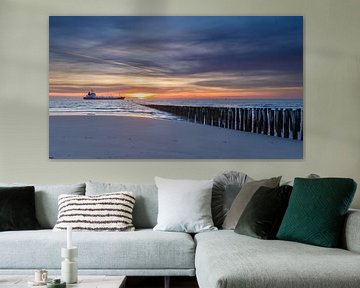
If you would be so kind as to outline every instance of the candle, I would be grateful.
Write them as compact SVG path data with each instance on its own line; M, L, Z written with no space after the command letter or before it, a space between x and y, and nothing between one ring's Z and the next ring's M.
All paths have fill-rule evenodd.
M67 226L67 249L73 248L72 247L72 226L68 225L70 226Z

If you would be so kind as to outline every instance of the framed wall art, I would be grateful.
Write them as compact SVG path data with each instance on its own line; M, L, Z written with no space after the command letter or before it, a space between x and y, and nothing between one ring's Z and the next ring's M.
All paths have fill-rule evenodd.
M303 107L303 17L298 16L78 16L49 16L49 158L54 159L302 159L304 118Z

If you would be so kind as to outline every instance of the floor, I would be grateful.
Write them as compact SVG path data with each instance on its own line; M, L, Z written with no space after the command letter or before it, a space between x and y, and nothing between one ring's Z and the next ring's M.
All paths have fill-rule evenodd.
M164 286L164 277L129 277L128 275L126 283L126 288L140 287L143 288L163 288ZM170 287L173 288L198 288L197 282L195 277L171 277L170 283Z

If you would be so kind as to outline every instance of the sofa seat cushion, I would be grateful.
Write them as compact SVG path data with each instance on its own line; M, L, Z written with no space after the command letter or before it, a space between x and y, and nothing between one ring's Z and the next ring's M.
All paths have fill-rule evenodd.
M77 259L79 270L88 269L109 269L125 270L130 269L194 269L194 261L195 245L191 236L185 233L152 231L152 229L146 229L130 232L73 232L73 244L78 247L78 257ZM35 270L40 268L53 269L60 269L62 259L60 253L62 247L66 247L66 232L60 232L49 230L33 230L29 231L2 232L0 239L0 269L31 269Z
M360 282L360 254L341 249L319 247L300 243L277 240L263 240L237 234L228 230L222 230L195 235L195 240L197 247L195 261L196 274L200 288L236 288L241 287L261 288L265 287L284 288L324 287L331 288L344 287L357 287Z

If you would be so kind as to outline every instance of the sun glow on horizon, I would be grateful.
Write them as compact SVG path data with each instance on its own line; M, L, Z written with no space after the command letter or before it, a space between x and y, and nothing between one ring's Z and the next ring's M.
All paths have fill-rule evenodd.
M158 99L204 99L208 98L212 99L231 98L252 98L256 99L269 98L277 99L278 98L289 99L302 98L303 91L302 87L291 87L260 89L226 89L214 88L186 89L182 87L178 87L175 89L168 89L168 87L163 87L155 92L142 92L145 90L135 91L138 89L127 89L119 93L118 91L95 93L99 96L115 96L119 95L134 99L151 99L149 98ZM87 93L72 92L74 93L66 92L50 92L48 96L53 97L61 96L64 97L84 97ZM152 87L146 87L150 90Z
M133 98L137 98L142 99L149 98L155 96L155 94L151 93L128 93L124 95L127 97Z

